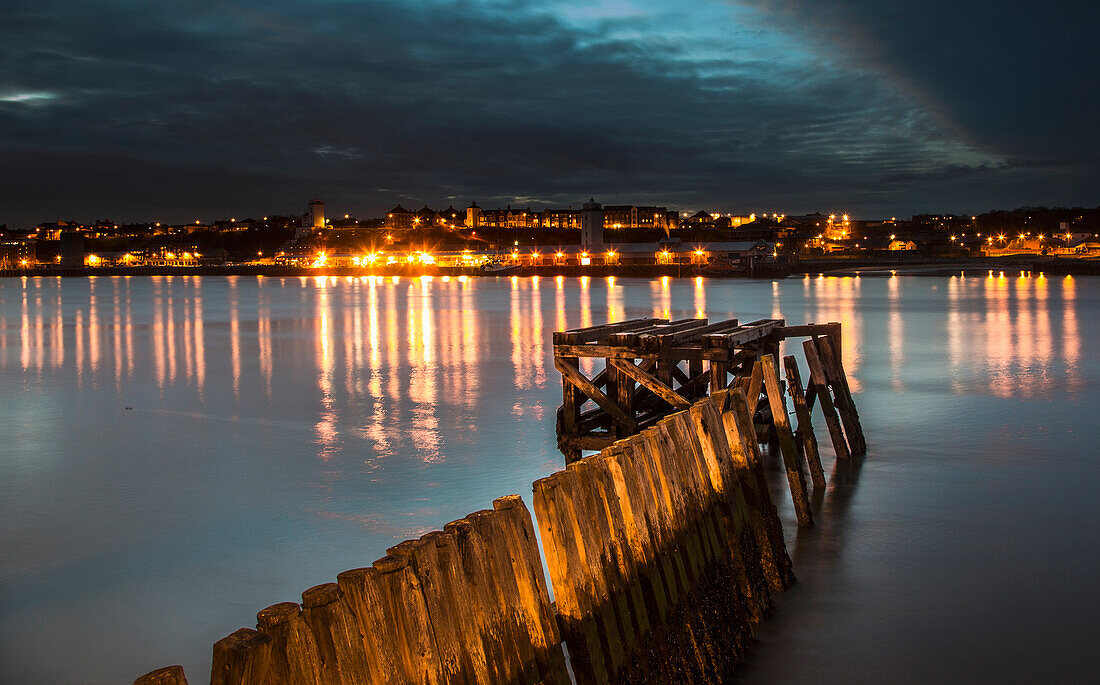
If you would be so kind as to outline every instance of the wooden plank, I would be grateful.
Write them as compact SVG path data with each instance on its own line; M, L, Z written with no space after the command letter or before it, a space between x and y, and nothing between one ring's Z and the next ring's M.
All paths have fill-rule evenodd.
M660 323L668 323L667 319L639 318L619 322L563 331L555 332L553 336L553 344L582 344L601 340L614 333L644 328Z
M632 426L631 431L637 425L632 417L627 416L624 411L580 373L578 369L558 358L555 358L555 368L562 374L564 379L573 385L611 415L613 419L620 421L627 425Z
M824 488L826 484L824 473L820 459L816 437L813 430L810 412L806 402L797 362L794 356L788 356L783 359L786 372L788 391L795 407L798 424L795 433L807 462L814 488Z
M709 334L703 337L705 347L714 348L723 348L728 349L741 346L754 341L764 339L783 326L783 320L763 320L758 322L744 325L726 333L716 334Z
M674 333L659 336L649 335L641 336L640 341L643 349L650 350L672 347L691 341L698 341L705 335L713 333L722 333L738 327L738 319L729 320Z
M647 373L628 361L613 359L609 361L616 369L629 376L677 409L685 409L691 406L691 402L652 375Z
M827 381L815 344L812 339L803 342L803 347L810 371L810 385L815 389L830 435L834 450L838 459L849 459L851 455L846 440L842 431L840 421L828 390Z
M611 334L608 339L609 344L628 347L638 346L640 336L648 334L655 335L672 333L707 324L707 319L690 318L675 320L667 323L654 325L649 327L626 332Z
M762 374L774 425L776 430L797 519L800 526L812 526L813 522L804 475L791 428L781 388L776 359L771 355L764 355L761 361Z

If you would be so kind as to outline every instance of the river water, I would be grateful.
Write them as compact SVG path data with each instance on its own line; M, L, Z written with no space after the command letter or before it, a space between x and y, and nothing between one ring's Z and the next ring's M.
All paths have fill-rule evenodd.
M1075 681L1100 668L1095 644L1100 607L1100 443L1097 342L1100 336L1100 279L975 272L956 277L796 278L779 281L680 279L495 278L483 279L190 278L0 279L0 683L118 683L165 664L182 663L193 682L205 682L213 641L254 621L256 611L382 556L385 548L517 492L530 502L530 483L562 466L554 437L554 412L561 395L549 348L551 331L638 316L784 318L793 323L839 321L844 325L844 358L870 447L866 459L837 467L820 416L816 422L830 485L815 497L817 527L797 532L780 467L772 463L771 476L799 582L778 603L742 676L745 682Z

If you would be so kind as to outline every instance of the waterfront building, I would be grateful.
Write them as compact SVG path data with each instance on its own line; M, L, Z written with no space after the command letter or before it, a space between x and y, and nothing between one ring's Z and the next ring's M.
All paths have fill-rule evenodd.
M647 229L651 228L666 230L670 227L669 222L669 213L666 207L623 205L605 205L604 210L604 229Z
M582 206L581 215L581 247L586 248L598 249L603 246L604 214L601 205L592 198Z
M479 227L481 209L475 201L467 208L466 213L465 226L468 228L475 228Z
M35 245L32 240L15 238L0 240L0 269L18 269L31 268L36 265L35 250Z
M580 228L580 210L569 209L549 209L543 210L540 214L540 222L542 228L551 229L576 229Z

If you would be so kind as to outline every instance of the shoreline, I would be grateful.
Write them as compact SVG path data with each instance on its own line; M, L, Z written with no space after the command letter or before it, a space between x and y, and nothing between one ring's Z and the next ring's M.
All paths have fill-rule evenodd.
M704 273L705 269L697 265L523 266L511 271L491 273L468 267L411 266L401 265L366 268L362 267L331 267L321 268L289 266L238 264L186 267L95 267L63 268L48 266L30 269L0 269L0 277L12 278L25 277L206 276L306 277L328 276L347 277L378 276L384 277L459 276L473 277L544 276L641 277L687 277L771 279L807 275L886 277L897 275L920 276L948 276L967 271L1011 271L1038 272L1059 275L1100 275L1100 260L1013 256L1009 257L981 257L962 259L813 259L759 270L756 275L750 276L744 272L727 273Z

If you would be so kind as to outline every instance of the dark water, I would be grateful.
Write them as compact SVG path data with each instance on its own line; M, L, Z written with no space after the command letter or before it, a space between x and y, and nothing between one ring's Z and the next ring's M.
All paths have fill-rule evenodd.
M871 447L865 461L835 471L817 505L817 529L798 533L777 466L772 473L800 583L778 603L743 678L751 682L1076 681L1086 679L1100 664L1093 646L1100 603L1099 449L1097 336L1100 332L1100 279L968 275L964 278L792 279L775 283L719 280L496 279L428 280L194 278L0 279L0 682L126 682L154 667L182 662L194 682L205 681L213 641L253 622L256 611L380 556L387 546L485 506L502 493L530 494L530 482L560 467L552 426L561 391L548 348L552 330L635 316L785 317L792 322L843 322L845 361ZM823 425L817 426L828 471L834 464Z

